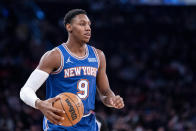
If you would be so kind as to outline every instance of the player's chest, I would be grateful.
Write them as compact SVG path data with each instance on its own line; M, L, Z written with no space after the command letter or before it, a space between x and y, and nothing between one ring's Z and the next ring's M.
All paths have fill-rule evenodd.
M92 59L87 59L82 61L78 61L72 60L68 58L68 59L69 60L65 61L63 70L64 72L64 78L66 78L78 76L91 76L96 77L98 69L98 65L97 61L96 61Z

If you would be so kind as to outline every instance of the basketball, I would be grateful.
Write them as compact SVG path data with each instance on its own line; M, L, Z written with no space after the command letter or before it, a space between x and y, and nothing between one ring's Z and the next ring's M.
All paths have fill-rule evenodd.
M83 116L84 110L83 104L80 98L76 95L75 94L66 92L67 93L62 93L56 96L56 97L60 97L60 99L54 102L53 105L54 107L65 111L65 114L58 114L64 117L64 120L61 120L60 122L62 126L72 126L76 124L80 121Z

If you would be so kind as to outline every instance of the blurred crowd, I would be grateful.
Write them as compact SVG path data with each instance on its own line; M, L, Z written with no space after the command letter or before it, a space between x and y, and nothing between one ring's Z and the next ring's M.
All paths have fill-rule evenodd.
M67 4L42 1L36 3L32 1L23 0L19 2L8 1L0 4L0 107L0 131L38 131L42 129L42 121L43 115L38 111L26 105L20 100L19 95L20 88L22 87L30 74L34 69L38 63L41 56L48 50L49 50L67 40L67 34L63 26L63 17L68 10L74 8L81 8L86 9L92 22L92 37L90 44L104 51L107 61L107 72L112 90L123 97L125 102L125 108L121 110L117 110L105 107L100 101L98 95L96 101L96 114L107 127L109 131L196 131L196 102L194 97L196 96L196 84L195 80L196 66L195 60L196 52L196 41L195 37L196 31L196 11L193 7L133 6L129 6L121 4L112 6L106 3L102 4L101 6L91 2L76 4L71 3ZM43 99L45 98L45 84L38 90L38 96ZM106 126L103 130L107 131Z

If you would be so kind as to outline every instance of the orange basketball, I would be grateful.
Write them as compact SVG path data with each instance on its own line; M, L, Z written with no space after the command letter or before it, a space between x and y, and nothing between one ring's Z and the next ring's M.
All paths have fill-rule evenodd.
M72 126L76 124L80 121L83 116L84 111L84 107L82 102L80 98L76 95L72 93L68 93L69 92L65 93L62 93L56 96L56 97L60 97L60 99L55 102L54 102L53 106L57 108L65 111L65 114L59 114L64 117L64 120L61 120L60 122L62 126Z

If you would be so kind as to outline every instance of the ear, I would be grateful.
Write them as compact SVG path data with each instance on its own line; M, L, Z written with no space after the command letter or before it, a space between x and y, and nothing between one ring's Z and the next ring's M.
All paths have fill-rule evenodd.
M71 24L66 24L66 29L70 34L72 32L72 28Z

